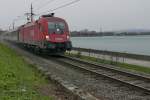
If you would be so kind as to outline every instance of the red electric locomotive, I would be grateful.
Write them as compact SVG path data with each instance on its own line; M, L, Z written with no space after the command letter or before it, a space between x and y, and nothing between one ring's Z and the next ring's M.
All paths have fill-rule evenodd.
M68 26L65 20L61 18L56 17L55 18L53 14L51 15L44 15L40 18L34 22L31 22L24 25L19 28L18 33L18 39L19 43L24 44L24 46L28 47L33 49L37 51L36 52L47 51L51 53L61 53L66 51L67 50L71 50L72 46L70 39L70 35L69 31Z

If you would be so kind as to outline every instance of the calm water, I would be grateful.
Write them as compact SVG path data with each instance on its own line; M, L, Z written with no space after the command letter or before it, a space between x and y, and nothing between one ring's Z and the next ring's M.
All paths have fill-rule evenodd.
M150 55L150 35L148 36L112 36L96 37L74 37L71 39L74 47L90 48L95 49L101 50L116 51L121 52L132 53L137 54Z

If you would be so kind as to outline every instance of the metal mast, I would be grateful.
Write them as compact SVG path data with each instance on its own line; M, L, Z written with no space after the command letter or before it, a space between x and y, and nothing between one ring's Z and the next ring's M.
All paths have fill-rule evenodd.
M31 22L33 22L33 16L34 16L32 3L31 4Z

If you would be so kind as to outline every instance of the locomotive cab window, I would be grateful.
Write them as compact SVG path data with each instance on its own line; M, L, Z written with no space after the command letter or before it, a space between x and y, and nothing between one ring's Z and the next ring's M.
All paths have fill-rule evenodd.
M54 33L52 34L63 34L65 28L65 24L61 22L48 22L48 33L50 34Z

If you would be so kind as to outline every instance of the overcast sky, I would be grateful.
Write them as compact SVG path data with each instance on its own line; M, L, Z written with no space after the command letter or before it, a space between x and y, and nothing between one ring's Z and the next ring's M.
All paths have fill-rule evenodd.
M56 16L60 17L65 18L69 25L71 30L81 30L86 28L90 30L94 30L99 31L101 26L104 32L105 31L117 30L132 29L150 29L150 0L81 0L79 2L69 6L55 11L56 15ZM2 28L9 29L7 28L11 25L12 21L18 17L16 16L22 16L27 12L30 10L30 3L33 2L34 10L35 13L38 14L60 6L71 1L72 0L53 0L54 1L48 4L47 2L52 1L52 0L0 0L0 27ZM19 25L23 24L25 18L19 18L23 20L20 20L16 21L16 24ZM42 8L40 9L38 11L38 8Z

